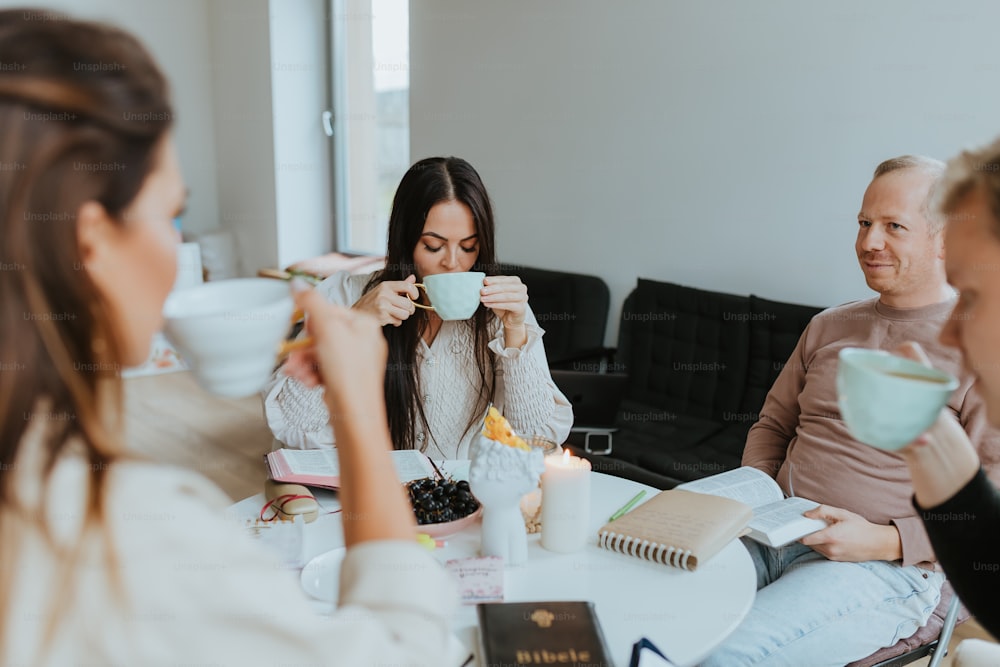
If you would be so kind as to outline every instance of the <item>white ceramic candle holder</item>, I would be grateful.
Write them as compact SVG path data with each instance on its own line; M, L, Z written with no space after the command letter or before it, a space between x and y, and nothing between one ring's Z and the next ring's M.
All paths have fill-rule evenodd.
M520 565L527 561L527 542L525 526L520 509L520 500L525 493L537 488L540 475L544 468L544 461L541 449L524 451L481 436L472 442L469 481L471 490L483 506L481 551L483 556L498 556L504 558L507 564Z

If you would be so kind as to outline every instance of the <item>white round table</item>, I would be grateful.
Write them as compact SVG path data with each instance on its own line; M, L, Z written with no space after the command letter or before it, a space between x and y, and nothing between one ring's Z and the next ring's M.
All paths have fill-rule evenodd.
M582 551L571 554L558 554L542 549L538 534L528 536L528 562L523 566L505 568L505 601L592 600L615 664L626 667L633 643L646 636L678 665L693 665L703 659L732 632L751 607L756 591L756 577L751 558L737 539L693 573L597 548L595 535L613 513L641 489L647 489L646 501L659 491L628 480L599 473L592 473L590 520L592 538ZM303 563L327 551L344 546L339 514L323 514L340 507L333 492L315 491L322 509L319 519L304 528ZM447 545L432 552L442 563L449 559L477 555L480 543L479 523L447 539ZM471 650L476 646L476 618L474 605L463 605L454 616L453 629ZM262 493L231 506L230 513L236 520L256 517L265 501ZM457 479L466 477L468 462L455 461L445 465Z

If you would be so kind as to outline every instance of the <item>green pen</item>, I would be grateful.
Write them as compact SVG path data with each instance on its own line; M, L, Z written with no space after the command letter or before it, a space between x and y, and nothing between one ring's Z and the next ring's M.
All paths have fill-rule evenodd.
M642 490L618 510L609 518L609 522L611 522L618 519L634 507L646 494L646 490Z

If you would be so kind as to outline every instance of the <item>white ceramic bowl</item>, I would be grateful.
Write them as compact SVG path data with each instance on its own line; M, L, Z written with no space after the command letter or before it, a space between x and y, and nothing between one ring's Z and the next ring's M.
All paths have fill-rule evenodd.
M244 397L261 390L275 367L277 348L289 330L293 304L288 283L259 277L211 282L177 291L169 296L164 307L164 334L191 367L200 384L212 393L229 397Z
M916 439L934 423L951 395L958 386L958 380L946 373L883 351L859 348L845 348L840 351L837 378L838 403L841 415L853 437L859 441L880 449L897 450Z

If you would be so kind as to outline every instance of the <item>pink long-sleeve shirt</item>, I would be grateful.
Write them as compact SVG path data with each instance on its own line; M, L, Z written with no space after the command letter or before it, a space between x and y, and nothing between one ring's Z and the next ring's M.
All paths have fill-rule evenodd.
M813 317L768 395L757 422L749 431L742 463L760 469L775 477L784 492L855 512L875 524L896 526L901 537L904 565L934 562L936 558L923 526L911 503L913 490L907 465L900 455L866 446L851 437L837 406L836 379L838 352L845 347L866 347L891 351L906 341L920 342L934 366L958 377L961 383L949 401L949 408L955 413L980 455L986 472L996 484L1000 481L1000 432L987 424L984 402L973 388L974 377L961 368L961 352L938 343L938 335L954 304L953 300L917 309L895 309L872 299L831 308Z

